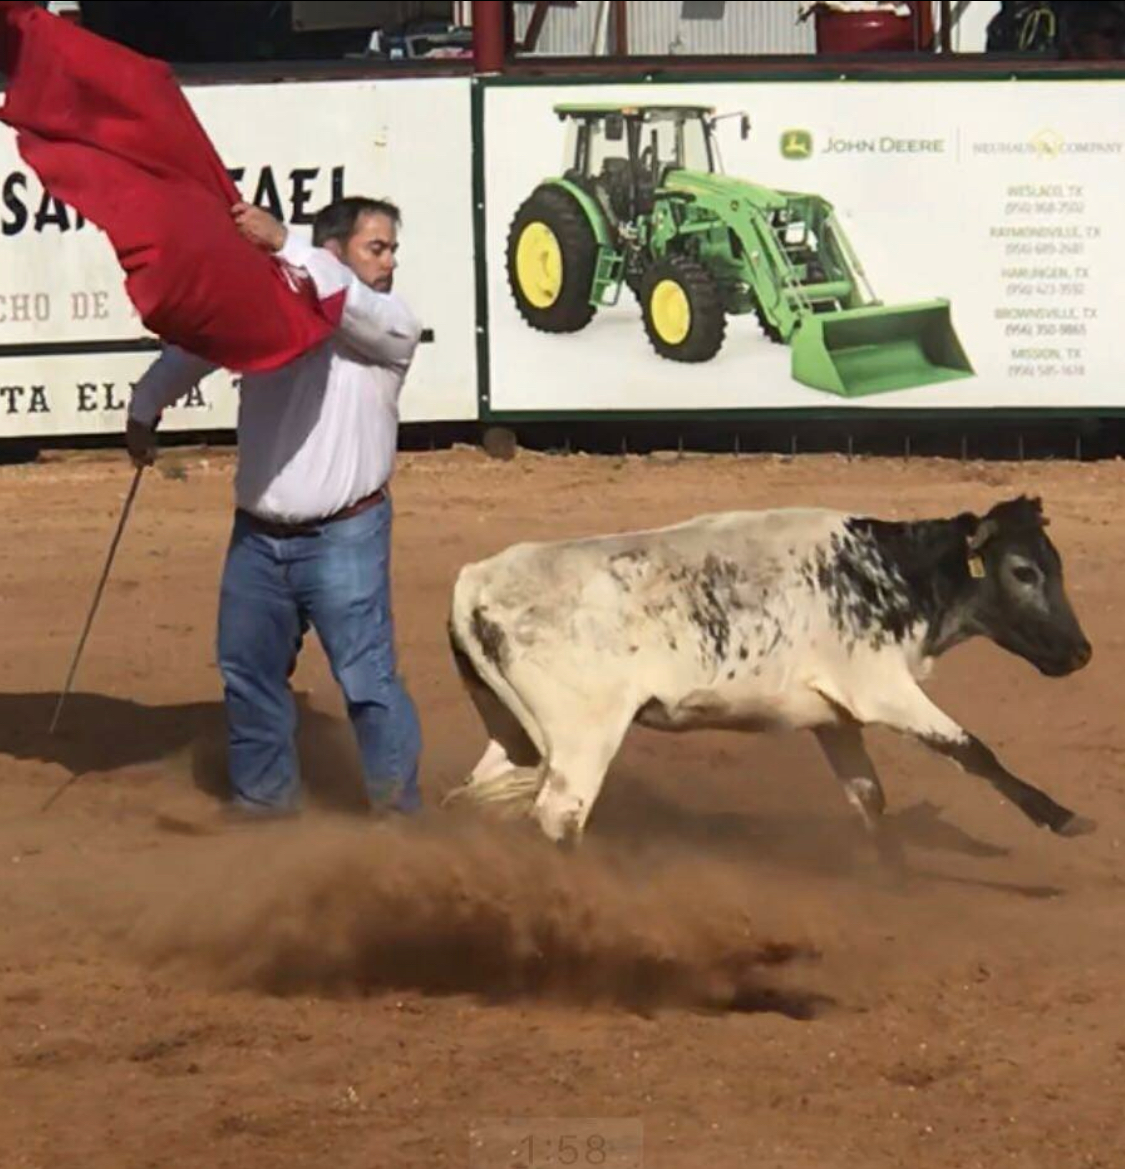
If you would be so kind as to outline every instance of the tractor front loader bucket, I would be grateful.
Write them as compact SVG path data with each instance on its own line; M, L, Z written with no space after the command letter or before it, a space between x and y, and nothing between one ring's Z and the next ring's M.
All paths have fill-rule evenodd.
M792 373L797 382L846 397L858 397L969 377L974 372L953 327L948 300L940 299L901 306L876 305L805 316L792 337Z

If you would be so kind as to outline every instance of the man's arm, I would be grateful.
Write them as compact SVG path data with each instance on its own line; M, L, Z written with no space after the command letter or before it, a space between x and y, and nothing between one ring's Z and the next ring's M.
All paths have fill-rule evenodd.
M299 237L263 209L240 203L232 209L238 229L250 242L272 253L289 266L303 270L311 279L321 301L343 295L344 301L338 332L362 355L375 364L408 366L421 337L421 325L403 300L395 294L376 291L367 285L344 263L326 248L316 247L309 240Z
M136 385L130 401L126 434L126 443L132 460L137 466L150 465L154 461L156 448L155 425L163 411L189 392L199 380L218 367L214 364L174 346L168 346L146 371Z
M344 303L339 329L340 334L366 358L380 364L409 364L421 337L421 326L403 299L394 293L379 292L367 286L342 262L326 249L317 247L289 231L283 244L276 254L283 262L309 273L321 301L344 293Z

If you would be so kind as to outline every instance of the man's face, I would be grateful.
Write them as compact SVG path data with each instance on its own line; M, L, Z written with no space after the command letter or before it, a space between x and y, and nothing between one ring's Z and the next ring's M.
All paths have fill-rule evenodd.
M388 292L392 289L398 244L395 223L387 216L380 213L364 213L357 219L355 231L344 247L332 240L327 245L367 286L381 292Z

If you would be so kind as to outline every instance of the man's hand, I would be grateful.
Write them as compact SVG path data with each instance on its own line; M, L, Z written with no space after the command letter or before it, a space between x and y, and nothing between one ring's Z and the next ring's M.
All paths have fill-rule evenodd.
M231 212L238 230L249 242L269 252L276 252L283 246L287 237L287 228L267 211L262 208L239 202L232 207Z
M130 416L127 423L126 436L126 443L129 455L135 467L139 468L153 465L156 457L157 449L155 429L142 423Z

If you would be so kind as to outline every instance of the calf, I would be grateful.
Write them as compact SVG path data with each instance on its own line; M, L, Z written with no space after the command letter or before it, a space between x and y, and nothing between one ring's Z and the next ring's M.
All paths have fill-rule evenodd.
M885 804L883 790L863 742L862 727L876 724L912 736L993 785L1034 823L1069 837L1095 827L1008 771L987 746L938 709L919 686L938 655L973 636L985 636L1055 678L1087 665L1093 652L1065 595L1060 556L1047 535L1040 500L1023 497L998 504L982 518L968 513L945 519L892 522L816 508L714 513L660 529L549 543L523 543L461 570L453 592L449 634L456 661L490 737L484 755L456 797L529 803L544 833L555 841L579 839L612 759L632 723L675 732L704 727L764 731L809 729L815 734L846 794L873 833Z

